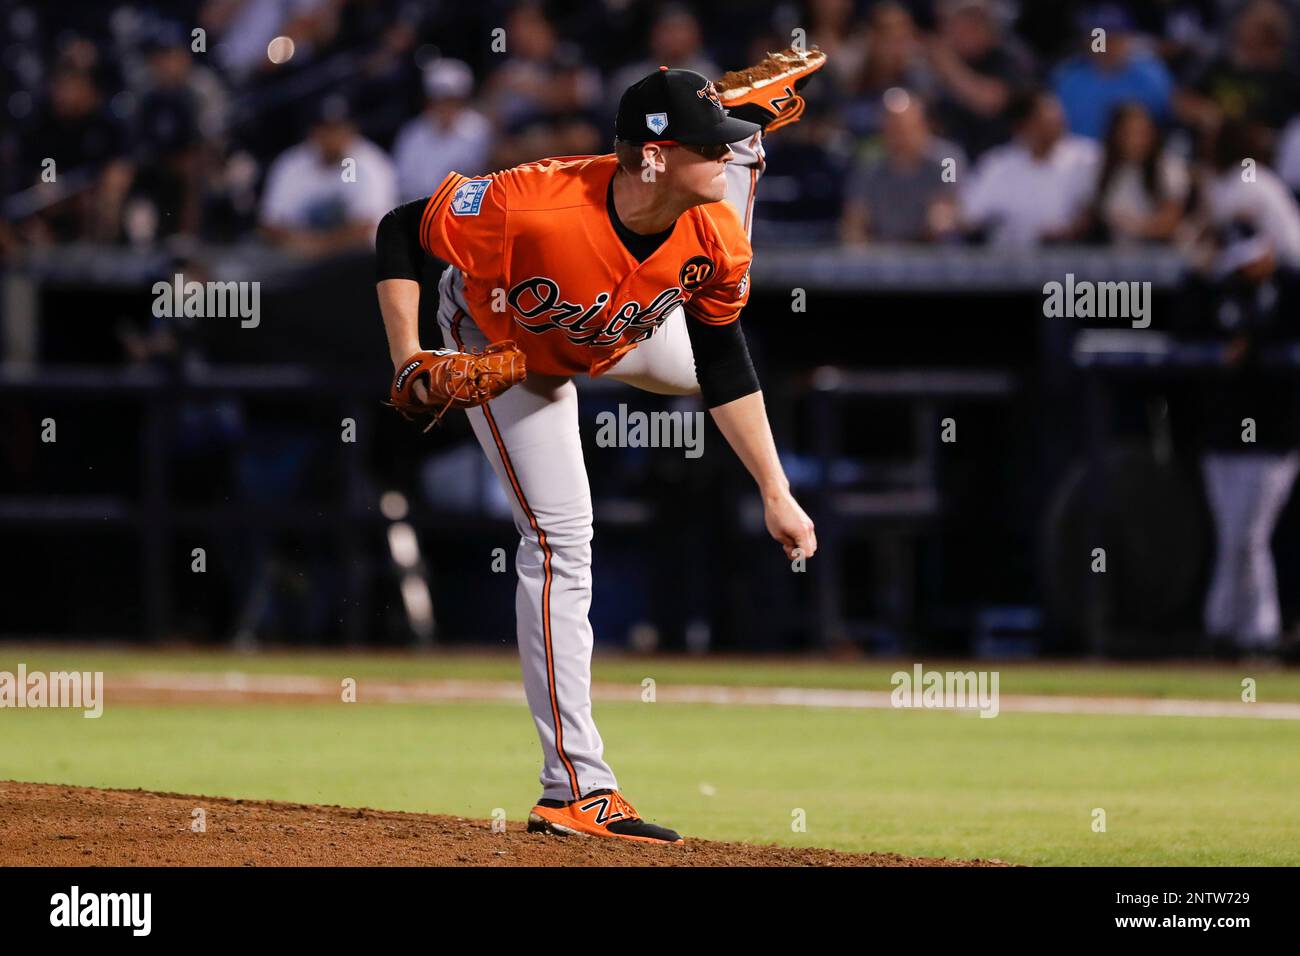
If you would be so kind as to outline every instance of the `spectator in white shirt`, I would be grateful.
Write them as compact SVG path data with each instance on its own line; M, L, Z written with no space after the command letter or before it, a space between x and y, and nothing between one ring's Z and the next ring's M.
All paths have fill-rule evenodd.
M1257 273L1270 274L1278 267L1287 270L1300 270L1300 211L1295 198L1280 177L1252 155L1250 130L1239 122L1229 120L1221 127L1215 141L1214 176L1207 190L1207 204L1212 226L1221 233L1233 227L1249 232L1255 239Z
M1095 141L1066 133L1063 111L1057 98L1046 90L1022 93L1013 99L1009 112L1015 134L1012 142L988 151L977 166L972 182L962 198L963 217L968 227L984 231L992 244L1021 245L1077 239L1084 225L1084 213L1095 184L1100 152Z
M1104 154L1098 179L1092 214L1101 237L1114 243L1165 242L1172 240L1182 221L1191 185L1190 173L1183 159L1164 147L1159 130L1145 107L1136 101L1116 107L1110 118L1104 141Z
M348 116L346 102L333 97L324 103L306 141L285 151L271 165L264 190L259 217L263 236L273 243L307 256L322 257L352 249L363 249L372 245L378 222L397 202L396 175L392 162L381 148L359 136Z
M426 111L402 127L393 146L401 203L428 195L452 170L471 176L485 171L492 138L491 124L483 115L467 104L473 89L473 73L464 62L453 59L439 59L425 69L423 79L427 102Z

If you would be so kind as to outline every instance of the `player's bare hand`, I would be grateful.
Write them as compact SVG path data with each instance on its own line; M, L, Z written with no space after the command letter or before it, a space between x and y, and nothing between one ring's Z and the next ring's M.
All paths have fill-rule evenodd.
M814 524L797 502L787 491L765 498L764 502L765 524L771 536L783 546L788 560L798 557L809 558L815 554L817 547Z

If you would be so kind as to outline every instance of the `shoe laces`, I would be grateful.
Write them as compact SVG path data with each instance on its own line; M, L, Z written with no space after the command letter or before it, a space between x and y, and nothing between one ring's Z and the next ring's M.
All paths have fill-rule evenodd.
M625 799L619 791L613 791L612 798L613 808L617 811L623 814L625 819L640 819L639 815L629 802Z

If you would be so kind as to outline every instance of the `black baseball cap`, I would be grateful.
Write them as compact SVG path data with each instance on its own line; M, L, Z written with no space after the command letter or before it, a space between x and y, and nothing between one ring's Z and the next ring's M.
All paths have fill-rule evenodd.
M616 134L619 139L636 144L651 142L702 145L726 144L749 138L761 128L758 124L730 116L722 104L712 82L699 73L690 70L661 68L630 86L621 97L616 122Z

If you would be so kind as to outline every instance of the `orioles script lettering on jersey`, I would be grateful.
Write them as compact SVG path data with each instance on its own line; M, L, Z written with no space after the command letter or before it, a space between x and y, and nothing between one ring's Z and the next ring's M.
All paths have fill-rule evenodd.
M598 294L594 303L587 307L564 300L558 283L546 277L536 276L518 283L508 291L507 300L517 316L518 325L531 332L541 333L553 328L563 329L571 343L582 346L612 346L623 340L628 329L635 330L635 334L625 340L632 345L650 337L674 307L686 300L680 287L664 289L644 308L637 300L624 303L607 322L598 325L594 322L610 302L611 296L607 291Z
M427 253L450 263L462 275L465 310L490 343L514 339L526 355L528 372L549 375L602 374L664 324L679 305L692 321L721 326L736 321L747 300L752 252L745 229L732 203L718 202L691 207L680 215L667 238L646 260L638 261L625 249L610 220L606 197L619 165L613 155L544 159L474 179L451 172L432 194L421 216L420 243Z

